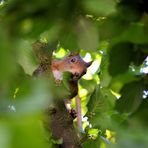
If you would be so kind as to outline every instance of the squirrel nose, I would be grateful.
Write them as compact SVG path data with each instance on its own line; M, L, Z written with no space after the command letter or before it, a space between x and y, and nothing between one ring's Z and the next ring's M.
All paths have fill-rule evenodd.
M86 70L84 70L84 71L80 73L76 72L73 74L73 79L77 80L81 77L86 74Z
M74 75L77 79L80 75L79 73L75 73Z

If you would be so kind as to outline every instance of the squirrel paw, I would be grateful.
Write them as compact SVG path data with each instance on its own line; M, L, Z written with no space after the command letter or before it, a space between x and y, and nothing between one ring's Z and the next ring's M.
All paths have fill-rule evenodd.
M74 120L77 116L77 112L73 109L71 109L70 108L69 113L72 117Z

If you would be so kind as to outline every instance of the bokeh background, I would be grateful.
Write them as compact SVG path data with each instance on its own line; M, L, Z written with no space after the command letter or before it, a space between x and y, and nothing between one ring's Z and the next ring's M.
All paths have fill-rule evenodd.
M148 60L148 2L144 0L68 0L1 0L0 3L0 148L33 148L31 147L39 148L54 147L54 145L60 143L62 140L55 140L50 131L47 132L43 125L44 116L43 112L52 103L53 93L50 89L50 85L46 78L36 79L32 78L33 71L37 68L38 62L32 50L32 44L37 40L50 44L49 51L54 49L54 57L61 59L71 51L79 51L81 55L86 62L93 60L93 64L88 70L87 74L79 81L79 95L81 99L83 118L83 133L87 139L81 142L84 148L104 148L108 147L127 148L144 148L148 147ZM75 108L75 101L73 98L72 105Z

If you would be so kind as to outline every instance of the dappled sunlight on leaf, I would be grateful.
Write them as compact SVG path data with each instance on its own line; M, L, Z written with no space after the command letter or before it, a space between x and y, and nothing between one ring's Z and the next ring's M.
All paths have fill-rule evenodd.
M56 53L53 53L53 56L54 54L56 58L63 58L66 54L66 52L64 48L61 48L57 50Z
M98 136L98 131L99 133L98 129L92 129L94 128L90 129L89 128L88 135L90 139L96 139Z
M106 138L113 143L117 143L116 142L115 132L111 131L107 129L106 128L105 135L106 133Z
M115 97L116 95L116 97L118 100L121 96L122 95L111 90L111 92Z
M78 94L79 94L80 97L83 97L87 95L88 93L89 92L85 89L84 88L80 89Z

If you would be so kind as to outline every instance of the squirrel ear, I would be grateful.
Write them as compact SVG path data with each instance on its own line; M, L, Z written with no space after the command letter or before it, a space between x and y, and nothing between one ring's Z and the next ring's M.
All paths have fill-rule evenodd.
M90 66L92 66L90 65L94 62L93 61L89 61L91 62L85 63L85 64L87 68Z

